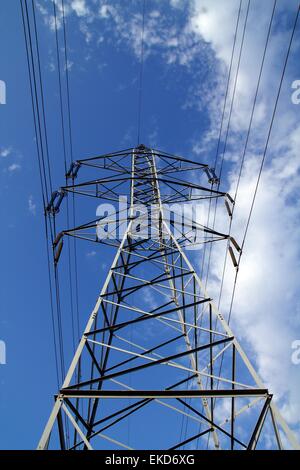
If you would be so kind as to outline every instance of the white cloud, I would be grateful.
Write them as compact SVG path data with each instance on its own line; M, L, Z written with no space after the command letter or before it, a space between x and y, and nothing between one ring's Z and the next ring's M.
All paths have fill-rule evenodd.
M86 4L86 1L84 0L75 0L71 1L71 7L75 12L77 15L78 16L85 16L89 14L89 9Z
M61 28L62 24L62 17L61 4L55 0L56 10L56 21L55 18L53 9L51 4L49 9L45 7L45 2L41 3L41 1L36 1L36 6L39 12L42 16L45 24L48 26L51 31L55 31L55 26L59 29ZM69 11L67 7L66 12Z
M183 8L184 4L183 4L182 0L170 0L171 7L172 5L175 8L181 8L179 9Z
M48 4L46 7L46 2L42 3L39 0L36 4L39 12L42 16L45 24L49 27L51 31L55 31L55 25L58 30L61 29L63 22L63 15L62 4L59 0L55 0L56 12L56 22L55 20L54 11L51 4L50 8L48 8ZM72 0L69 2L64 2L64 13L66 18L73 13L80 18L87 18L88 22L93 20L93 15L90 9L87 5L86 0Z
M139 60L141 49L142 16L140 7L132 12L132 4L121 1L111 2L100 0L87 4L85 0L75 0L65 4L65 17L74 14L79 17L78 27L88 45L92 45L94 36L99 38L96 42L97 46L102 43L104 38L110 41L114 37L116 47L124 47L124 43L130 49ZM177 62L187 66L193 57L199 52L195 44L191 33L179 28L175 19L171 16L161 15L157 8L149 8L146 13L146 18L144 34L144 50L145 59L151 53L162 53L166 62L170 64ZM54 18L51 10L46 9L45 5L37 4L46 25L53 31L55 30ZM57 13L57 26L59 30L62 25L62 13L61 6L58 1L56 5ZM99 20L102 26L99 28ZM102 35L99 36L99 29Z
M92 41L93 35L89 28L89 26L86 22L80 21L79 28L81 32L84 36L86 43L88 44Z
M8 167L8 171L12 173L21 169L21 165L19 164L14 163L12 164Z
M72 68L74 64L74 62L69 60L69 58L65 67L65 69L69 70L69 72Z
M299 246L300 229L297 223L300 216L300 206L291 202L295 196L295 187L298 182L297 172L300 168L300 161L296 170L294 161L296 148L291 145L285 159L274 159L265 172L258 194L238 277L238 284L233 313L233 325L238 337L253 352L259 373L277 399L281 398L281 405L287 419L292 423L299 423L300 409L300 401L298 392L299 382L299 374L291 361L291 345L293 340L300 336L300 324L299 281L300 277ZM257 176L258 164L257 155L252 155L247 162L241 184L234 217L233 233L237 239L241 240ZM226 273L222 306L223 313L227 313L233 284L234 270L229 259ZM216 245L213 252L212 263L212 275L216 279L220 279L224 253L219 245ZM230 182L230 192L234 193L236 182L236 174L232 174ZM219 281L214 286L217 294Z
M96 256L97 254L97 252L93 250L91 251L86 253L86 257L88 258L92 258Z
M108 18L110 14L111 10L111 7L109 5L105 4L103 5L101 5L99 9L99 14L101 18Z
M36 215L36 206L37 208L35 201L34 203L34 199L32 195L30 195L28 201L28 209L29 211L32 215Z
M56 69L55 63L52 61L50 63L49 61L48 67L50 71L50 72L54 72Z
M299 287L300 271L299 226L300 212L299 195L300 156L299 152L300 132L298 108L290 105L290 84L293 80L287 74L283 87L266 161L241 262L232 319L234 330L251 355L263 380L274 394L286 419L292 424L300 427L300 397L299 393L300 371L291 361L291 345L293 340L300 338L300 314ZM223 102L224 87L228 71L233 40L234 25L239 1L228 2L201 0L192 0L187 31L202 38L211 45L219 76L216 89L209 93L208 109L211 125L208 132L195 143L195 150L199 153L215 147ZM278 27L273 32L267 56L248 149L237 201L232 232L237 239L241 241L249 211L271 115L282 69L290 32ZM260 3L252 1L236 93L235 103L231 122L227 157L231 170L223 182L223 188L234 194L245 134L249 121L252 102L273 2ZM220 284L225 250L220 244L215 244L212 258L210 288L217 299ZM223 315L228 312L233 284L234 270L229 257L221 305ZM289 26L296 12L296 2L282 2L279 8L283 9L283 3L292 12ZM228 223L218 210L218 228L227 231ZM237 70L235 58L233 70ZM239 49L240 33L237 40ZM295 41L293 52L298 45ZM287 14L281 10L279 14Z
M204 1L194 1L192 7L192 14L191 12L189 27L192 32L199 35L207 42L211 43L212 47L216 53L216 57L224 62L229 63L231 52L234 33L234 25L235 25L238 2L222 2L218 1L212 2L208 0ZM216 28L216 25L221 24L219 20L222 20L222 27Z
M3 147L5 148L1 148L0 152L0 156L5 158L5 157L9 156L12 152L12 147Z
M211 118L211 129L218 129L223 102L226 83L233 45L235 29L239 5L239 1L233 0L227 2L203 0L190 0L190 14L187 28L187 32L201 38L209 44L219 66L218 72L220 76L216 88L209 92L207 101ZM255 91L274 1L269 0L263 3L254 0L250 5L240 65L230 126L232 132L239 132L244 131L248 128L251 109ZM275 28L279 15L282 22L287 21L286 15L290 12L293 19L296 11L296 1L278 3L274 18L263 71L253 123L258 137L265 134L268 123L270 110L275 96L290 34L290 29ZM247 2L243 2L238 30L229 91L226 117L228 117L229 107L233 93L233 88L246 13Z

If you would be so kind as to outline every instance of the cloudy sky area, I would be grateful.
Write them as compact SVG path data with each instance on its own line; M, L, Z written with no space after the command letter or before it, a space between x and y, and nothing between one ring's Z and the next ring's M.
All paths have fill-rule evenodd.
M265 383L275 395L284 416L300 437L300 367L291 362L292 342L300 338L300 316L299 287L300 271L299 234L300 105L292 104L292 81L299 79L300 25L299 20L286 70L263 171L241 261L231 323L238 337L245 346ZM143 87L142 139L146 145L214 164L240 1L202 0L146 0L144 82ZM74 132L74 153L77 158L136 145L137 97L141 35L141 1L65 0L68 38L68 64ZM247 16L248 0L242 0L241 9L217 166L218 172L224 155L221 188L234 196L265 43L274 2L251 0ZM232 228L232 233L238 241L242 240L262 158L289 41L299 1L279 0L277 2L240 183ZM35 164L33 134L29 98L21 107L26 116L24 135L19 140L14 137L21 118L11 114L5 120L13 122L0 141L0 159L3 184L2 195L11 197L13 185L20 184L25 206L19 198L16 203L36 228L41 221L41 205ZM49 115L58 114L57 64L55 45L55 25L51 1L38 0L36 4L42 56L42 70L45 81L46 103ZM48 122L55 186L62 185L63 169L57 119L51 117ZM218 297L225 253L223 244L216 244L212 251L209 290ZM21 48L16 61L25 77L26 67L19 9L16 5L9 7L8 26L18 19L14 44ZM220 309L227 316L235 274L232 265L228 261ZM98 256L92 246L83 259L91 273L95 273ZM228 221L219 209L216 228L227 231ZM62 41L61 2L57 0L58 32ZM5 212L7 225L18 226L18 216L12 217ZM193 261L197 264L197 253L190 251ZM226 151L223 156L225 136L228 128ZM241 51L241 43L246 20L244 43ZM42 247L42 231L37 242ZM48 401L43 401L46 417ZM25 78L23 91L28 90Z

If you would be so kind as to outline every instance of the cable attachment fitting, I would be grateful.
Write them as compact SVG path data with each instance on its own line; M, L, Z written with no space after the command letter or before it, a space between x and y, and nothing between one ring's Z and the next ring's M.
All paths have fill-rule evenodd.
M75 179L77 176L79 169L81 165L80 162L76 161L71 163L70 167L65 176L66 176L67 179Z
M142 151L146 150L146 146L143 144L139 144L136 148L138 149L136 150L141 150Z
M45 210L46 213L54 215L58 213L63 199L66 194L67 193L63 190L61 189L57 191L55 191L52 193L51 198Z
M215 169L213 168L205 167L204 170L208 178L208 182L212 184L217 184L219 183L219 179L216 174L215 171Z

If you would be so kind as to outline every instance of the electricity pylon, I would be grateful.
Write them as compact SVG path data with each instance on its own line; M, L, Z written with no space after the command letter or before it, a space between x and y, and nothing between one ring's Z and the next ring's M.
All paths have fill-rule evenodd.
M299 449L297 441L275 405L269 390L264 386L226 320L218 310L207 292L203 281L189 260L187 248L197 245L202 249L191 254L203 253L205 244L226 240L234 266L239 246L233 237L217 231L201 223L193 211L193 205L213 204L217 199L223 199L230 218L234 202L230 195L213 188L219 183L214 171L206 165L151 149L141 145L136 148L78 161L72 164L66 176L71 182L52 195L47 211L53 214L57 212L64 197L70 193L117 202L121 194L130 198L129 213L122 207L114 214L108 214L108 205L104 206L103 213L96 220L61 232L53 243L54 261L58 263L65 235L99 243L117 246L116 253L95 306L90 316L38 446L38 449L54 448L69 449L177 449L189 444L189 448L207 449L254 449L266 446L266 438L270 447L282 449L284 445ZM101 173L99 178L74 184L79 168ZM202 184L204 176L210 182L209 188Z

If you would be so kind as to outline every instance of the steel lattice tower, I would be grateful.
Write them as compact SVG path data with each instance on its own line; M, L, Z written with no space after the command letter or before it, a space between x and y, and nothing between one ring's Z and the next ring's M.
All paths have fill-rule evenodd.
M256 449L266 431L274 447L281 449L287 444L293 448L299 448L297 441L276 407L271 394L261 381L226 320L218 310L206 291L202 280L189 260L184 246L188 243L205 244L225 240L233 261L240 248L234 238L199 223L192 213L184 227L166 215L166 204L205 203L223 199L230 217L234 202L229 195L213 188L218 181L214 171L206 165L151 149L141 145L136 148L78 161L72 164L67 176L72 183L54 193L46 211L56 213L64 196L71 193L117 202L120 194L129 196L131 209L127 220L124 211L119 210L119 227L126 227L121 237L115 236L100 240L97 229L107 227L107 217L60 232L53 245L56 264L62 249L63 237L71 236L117 246L115 256L61 388L56 397L53 409L37 449L57 448L80 449L125 448L174 449L188 444L194 448L237 449ZM73 184L79 168L101 172L100 178ZM189 423L188 431L179 437L182 420ZM204 177L210 182L209 187L191 181L202 181ZM66 436L66 420L73 432ZM136 236L147 228L149 236ZM126 437L130 423L130 442ZM151 222L148 216L151 207Z

